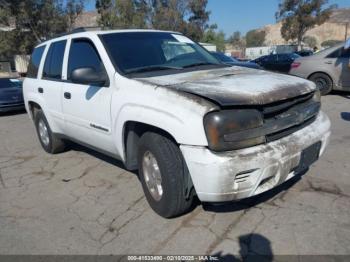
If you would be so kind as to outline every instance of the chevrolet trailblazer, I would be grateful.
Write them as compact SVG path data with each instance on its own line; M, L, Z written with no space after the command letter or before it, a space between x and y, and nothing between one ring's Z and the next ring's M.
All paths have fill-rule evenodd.
M43 42L34 49L24 84L24 96L26 109L35 124L39 140L44 150L49 153L63 152L66 140L72 140L119 159L123 162L128 170L137 170L146 198L154 211L164 217L175 217L189 210L195 195L203 202L217 202L230 201L254 196L281 184L314 163L324 151L330 137L330 120L320 109L320 94L312 82L296 77L236 66L231 67L221 63L208 51L180 33L148 30L90 31L81 30Z

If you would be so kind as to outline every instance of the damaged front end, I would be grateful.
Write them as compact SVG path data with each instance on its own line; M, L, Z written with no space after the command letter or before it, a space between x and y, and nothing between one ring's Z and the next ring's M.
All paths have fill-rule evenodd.
M249 147L273 141L288 135L312 123L315 119L320 110L321 105L320 100L320 95L319 91L315 91L308 94L289 99L287 100L253 108L237 109L225 109L208 113L204 118L204 125L208 140L209 148L216 152L240 149Z
M225 109L208 113L204 118L204 125L208 140L208 148L185 146L181 147L192 177L198 196L202 201L211 202L217 202L228 201L250 197L266 191L282 183L306 169L317 160L324 150L328 143L330 135L330 123L328 117L321 111L320 94L318 90L310 93L285 100L261 106Z
M280 184L306 169L319 158L324 151L329 141L330 133L330 122L328 118L321 110L320 94L313 83L303 79L285 75L268 73L261 70L230 69L204 71L143 79L138 80L158 87L175 90L185 94L196 95L217 106L203 116L203 125L208 142L207 146L189 145L179 145L189 170L197 195L202 202L218 202L235 200L250 197L266 191Z
M219 202L236 200L250 197L267 191L288 180L297 174L306 169L322 155L329 141L330 133L330 122L327 116L323 112L319 112L312 123L288 135L268 143L258 145L246 148L222 152L216 152L205 147L191 146L184 145L180 146L182 152L186 161L194 185L199 199L204 202Z

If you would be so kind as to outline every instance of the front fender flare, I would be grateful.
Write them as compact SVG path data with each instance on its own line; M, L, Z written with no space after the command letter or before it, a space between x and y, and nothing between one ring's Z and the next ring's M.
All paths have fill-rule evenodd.
M121 156L122 160L125 160L124 139L125 126L127 122L133 121L153 126L168 133L175 139L178 144L196 145L207 146L207 139L204 130L202 120L197 117L189 115L189 118L185 120L180 118L173 113L164 110L160 110L152 107L136 104L126 104L120 110L113 124L115 141L118 154Z

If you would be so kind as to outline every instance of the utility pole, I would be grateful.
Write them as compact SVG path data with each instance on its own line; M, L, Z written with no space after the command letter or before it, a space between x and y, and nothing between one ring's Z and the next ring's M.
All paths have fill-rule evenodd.
M346 23L345 26L345 41L347 41L348 37L348 31L349 23Z

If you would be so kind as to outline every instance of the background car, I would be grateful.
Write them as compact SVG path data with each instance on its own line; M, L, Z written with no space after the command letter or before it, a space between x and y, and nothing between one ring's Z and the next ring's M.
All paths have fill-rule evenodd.
M258 69L262 69L259 65L253 62L243 62L239 61L236 59L228 56L222 53L218 52L211 52L215 58L216 58L221 62L225 64L235 66L239 66L251 68Z
M24 108L24 103L22 89L22 83L23 82L18 79L10 78L0 78L0 112L6 112L19 110L23 110Z
M296 59L302 57L297 54L293 53L286 53L284 54L273 54L261 57L254 60L253 61L261 66L265 69L267 70L280 72L287 73L290 71L291 65L294 61Z
M311 50L302 50L295 52L295 53L303 57L310 56L314 54L315 53Z
M322 95L326 95L333 90L339 90L350 91L350 69L349 65L350 57L350 49L344 49L344 43L343 43L317 53L312 56L299 58L300 59L295 60L291 67L290 74L308 79L316 83L317 86L320 90Z

